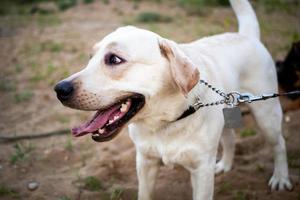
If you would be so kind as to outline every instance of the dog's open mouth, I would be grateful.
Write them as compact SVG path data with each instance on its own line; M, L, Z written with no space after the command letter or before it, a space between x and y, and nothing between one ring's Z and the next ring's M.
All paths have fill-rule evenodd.
M72 129L72 133L75 137L79 137L91 133L93 141L101 142L108 141L115 137L121 130L123 126L139 112L143 107L145 103L145 99L143 95L137 94L128 97L112 105L107 108L102 110L98 110L94 116L91 120L81 125Z

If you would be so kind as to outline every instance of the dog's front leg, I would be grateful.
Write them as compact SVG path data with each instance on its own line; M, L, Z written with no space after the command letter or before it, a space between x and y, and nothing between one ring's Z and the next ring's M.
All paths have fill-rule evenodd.
M193 190L193 200L211 200L213 199L214 185L214 179L215 159L216 161L215 156L211 157L205 158L207 159L201 161L201 164L195 169L190 171L191 173L191 179Z
M138 200L151 200L155 184L155 182L159 166L159 160L154 158L150 158L145 156L141 153L137 152L136 160L137 164L137 171L139 186L138 196Z

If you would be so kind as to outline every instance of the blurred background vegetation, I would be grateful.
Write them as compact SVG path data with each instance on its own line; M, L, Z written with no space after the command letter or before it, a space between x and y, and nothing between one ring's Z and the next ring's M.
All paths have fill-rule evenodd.
M56 4L58 9L62 11L70 8L80 3L88 4L93 2L96 0L1 0L0 5L1 5L0 10L0 15L11 14L26 14L36 12L43 14L48 14L55 11L49 8L30 7L29 5L43 3L48 2L52 2ZM205 6L229 6L229 0L130 0L137 3L139 2L146 1L150 2L163 3L173 1L177 1L178 5L182 6L186 9L192 14L201 14ZM300 5L300 0L254 0L255 5L256 4L265 6L268 11L271 11L275 9L282 9L286 10L291 8L294 5ZM109 4L111 0L100 0L104 3Z
M7 93L14 92L11 98L17 103L29 101L35 96L33 90L42 82L51 86L57 81L71 74L70 66L76 64L85 65L88 52L78 50L83 46L87 47L91 43L86 43L87 39L84 35L74 35L88 26L100 27L104 23L114 27L131 24L156 32L164 37L168 37L181 42L187 42L204 36L211 35L227 31L235 31L237 27L228 0L0 0L0 36L8 42L15 39L9 36L17 36L20 30L30 30L29 32L37 32L44 33L45 29L51 28L52 32L76 22L79 28L71 33L68 29L58 34L47 37L47 34L38 36L28 35L25 42L18 45L17 58L12 58L1 51L3 57L12 59L5 64L13 67L3 69L2 73L13 75L6 77L0 76L0 90ZM264 41L275 58L282 57L288 50L293 42L300 39L299 26L300 0L252 0L259 18ZM111 10L107 15L98 13L98 17L91 14L104 11L91 10L91 13L86 13L77 19L71 20L66 13L70 10L75 10L74 16L81 13L84 7L95 4L99 3L103 7ZM8 81L9 77L14 80L14 74L24 73L24 68L30 69L31 73L27 73L30 87L18 92L17 81ZM89 33L99 40L103 35ZM95 17L99 19L98 24L92 24ZM65 41L72 38L78 43ZM160 10L160 6L170 8ZM108 23L119 23L113 26ZM176 32L172 31L179 26ZM111 18L111 22L105 22ZM110 31L113 27L107 27ZM86 17L86 21L81 21Z
M67 129L87 119L89 113L67 109L58 102L53 91L53 87L56 82L83 68L87 64L93 44L120 26L133 25L153 31L163 36L179 42L187 42L211 35L237 30L237 22L227 0L0 0L0 108L0 134L10 136L42 133ZM134 160L134 152L126 154L127 150L133 148L125 134L120 134L121 140L115 140L108 144L96 145L87 137L80 140L76 140L67 136L60 136L43 139L37 142L32 140L32 144L22 143L2 145L0 153L0 199L4 196L29 195L36 195L36 199L73 199L78 189L88 195L93 199L99 198L99 193L105 193L108 197L103 199L113 199L117 200L122 192L129 193L124 188L112 187L117 182L123 187L129 183L136 187ZM284 58L293 42L300 40L300 0L252 0L259 19L262 35L262 40L269 50L275 60ZM261 185L266 186L265 180L271 170L267 168L271 163L265 165L265 161L258 166L251 161L253 171L236 170L221 183L217 183L217 199L256 199L267 195L266 199L296 199L297 192L269 195ZM35 193L28 193L27 189L22 186L33 177L37 177L44 185ZM254 123L247 123L247 127L237 136L241 138L254 138L259 135ZM246 178L255 172L256 168L262 176L251 182L251 187L243 185L250 182L246 181L240 182L240 177ZM96 167L88 172L94 172L86 176L78 177L79 171L87 165ZM289 163L300 163L298 148L289 157ZM105 152L115 152L108 156L107 160L96 162L91 158L98 156L102 159ZM106 171L101 172L98 164L109 163ZM299 165L294 164L293 175L299 177ZM124 165L128 171L124 179L119 177L124 173ZM53 198L53 188L61 198ZM240 158L240 163L251 163L246 159ZM236 184L231 187L232 177L236 178ZM114 163L121 163L116 173ZM101 148L99 153L95 152L96 147ZM58 175L53 178L52 169ZM25 177L21 179L16 171L20 173ZM177 171L175 176L167 176L177 179ZM258 189L261 193L253 194ZM239 145L247 149L247 145ZM259 157L252 157L256 161ZM118 148L114 149L114 143ZM136 194L136 188L132 191ZM183 181L184 187L187 183Z

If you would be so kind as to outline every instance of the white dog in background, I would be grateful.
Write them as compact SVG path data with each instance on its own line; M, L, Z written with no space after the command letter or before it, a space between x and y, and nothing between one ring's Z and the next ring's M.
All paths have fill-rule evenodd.
M234 140L234 130L223 130L224 122L222 111L225 105L203 108L182 120L177 120L198 97L204 102L216 101L219 97L215 95L212 91L199 83L200 78L226 92L237 91L248 92L256 94L277 92L277 81L274 63L269 53L261 42L259 26L255 13L247 0L230 0L239 22L239 33L227 33L206 38L187 44L178 44L149 31L129 26L120 28L108 35L100 42L95 45L96 52L85 69L58 83L55 88L58 97L64 105L74 108L84 110L97 111L94 117L88 122L72 130L75 137L91 134L94 140L100 142L110 140L120 132L122 128L128 125L130 136L136 147L136 161L139 184L138 200L151 200L154 189L156 176L161 160L165 165L174 164L180 164L191 173L194 200L213 200L214 182L214 174L229 171L232 167L235 147ZM273 175L269 183L272 190L292 189L292 185L289 180L285 142L282 136L282 110L278 99L273 99L266 102L257 102L249 105L266 139L273 149L275 166ZM223 155L221 160L216 164L217 151L220 137L223 148Z

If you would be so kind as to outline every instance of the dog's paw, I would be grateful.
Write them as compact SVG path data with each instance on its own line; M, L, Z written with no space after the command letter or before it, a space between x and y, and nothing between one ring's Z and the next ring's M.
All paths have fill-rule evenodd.
M225 173L231 170L232 166L229 164L224 163L222 160L218 162L217 163L215 167L215 174Z
M274 175L273 175L269 182L269 184L268 184L271 190L273 191L280 190L278 191L287 190L291 191L293 188L293 186L290 181L289 178L285 177L278 177Z

